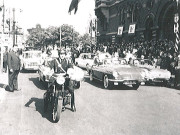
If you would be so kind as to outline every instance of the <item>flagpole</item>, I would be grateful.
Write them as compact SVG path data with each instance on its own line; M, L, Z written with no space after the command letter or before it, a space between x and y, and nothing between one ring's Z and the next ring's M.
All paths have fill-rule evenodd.
M175 16L174 14L174 32L176 36L175 43L175 49L177 53L179 50L180 37L179 36L179 25L178 21L179 23L179 19L178 6L179 0L176 0L177 3L175 4L177 4Z

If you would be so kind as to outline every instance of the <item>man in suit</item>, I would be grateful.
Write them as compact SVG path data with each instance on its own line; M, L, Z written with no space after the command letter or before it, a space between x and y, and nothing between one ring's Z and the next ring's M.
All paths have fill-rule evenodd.
M8 62L7 60L8 64L8 68L9 74L8 73L9 77L9 90L10 92L14 92L14 90L21 90L19 89L18 88L18 76L20 69L20 59L18 54L17 49L16 50L13 46L12 50L8 53Z

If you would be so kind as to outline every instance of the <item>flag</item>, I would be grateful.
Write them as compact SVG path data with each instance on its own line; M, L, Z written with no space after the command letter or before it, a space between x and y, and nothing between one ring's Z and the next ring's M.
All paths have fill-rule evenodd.
M90 22L89 28L89 32L91 35L92 29L92 19Z
M69 7L69 11L68 11L70 14L73 9L74 11L74 15L76 13L78 8L78 2L79 4L80 0L72 0L70 6Z
M96 19L93 20L92 30L95 31L96 29Z
M2 11L3 7L4 6L0 6L0 11Z

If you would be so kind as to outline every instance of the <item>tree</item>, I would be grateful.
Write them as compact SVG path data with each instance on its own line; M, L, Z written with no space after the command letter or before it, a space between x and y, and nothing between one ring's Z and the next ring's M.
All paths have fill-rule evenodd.
M40 28L42 27L38 27L30 29L29 30L29 35L27 40L27 44L30 46L35 47L39 47L41 48L46 47L50 45L54 47L55 44L59 46L60 40L60 27L49 26L48 28L44 29ZM79 40L79 33L75 31L74 27L66 24L61 26L61 42L62 46L66 47L67 46L71 46L75 44L78 44Z
M93 38L87 33L85 34L84 35L80 37L80 41L84 46L85 44L92 45L93 44L94 46L95 42L95 38Z
M30 35L29 35L27 40L26 43L27 44L32 47L40 47L41 48L44 44L44 37L45 39L44 34L45 30L40 27L36 27L36 28L29 29ZM37 26L39 26L38 24Z

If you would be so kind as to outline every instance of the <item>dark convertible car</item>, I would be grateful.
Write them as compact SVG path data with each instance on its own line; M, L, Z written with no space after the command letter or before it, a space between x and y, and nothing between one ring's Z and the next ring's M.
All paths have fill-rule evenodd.
M125 59L116 59L108 58L103 60L103 63L97 64L98 65L93 65L89 72L90 76L90 80L96 79L103 82L103 84L104 88L108 88L114 85L118 85L123 84L128 85L132 85L134 89L138 89L140 85L145 83L145 72L141 69L137 67L129 65L127 63Z

